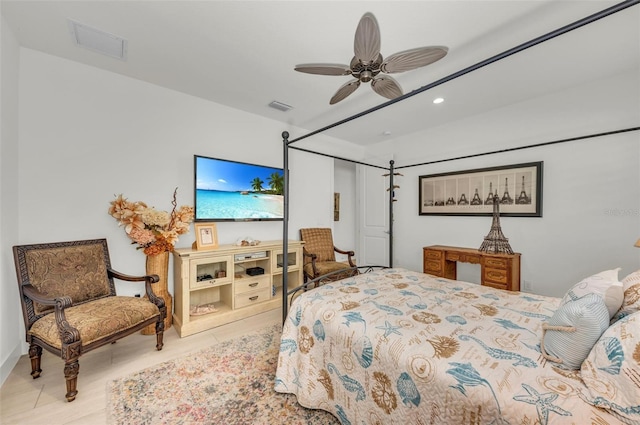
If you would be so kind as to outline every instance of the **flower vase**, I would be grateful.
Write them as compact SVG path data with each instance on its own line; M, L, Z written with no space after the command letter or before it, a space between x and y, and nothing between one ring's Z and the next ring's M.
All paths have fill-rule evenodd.
M155 255L146 255L146 274L148 275L155 274L159 276L159 282L152 284L152 291L158 296L164 299L166 308L167 315L164 321L165 331L171 327L172 321L172 297L168 290L168 276L169 252L165 251ZM155 334L155 324L143 328L142 333L144 335L151 335Z

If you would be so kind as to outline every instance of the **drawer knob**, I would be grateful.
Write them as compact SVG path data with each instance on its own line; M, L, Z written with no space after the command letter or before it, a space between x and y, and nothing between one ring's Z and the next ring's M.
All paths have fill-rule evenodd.
M247 286L254 287L258 285L258 282L255 282L250 284Z
M258 299L260 297L256 295L257 296L253 296L249 298L250 301L254 301Z

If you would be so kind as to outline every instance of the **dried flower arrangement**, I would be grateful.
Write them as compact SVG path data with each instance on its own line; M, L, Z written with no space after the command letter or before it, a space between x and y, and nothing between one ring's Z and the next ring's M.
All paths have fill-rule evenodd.
M122 194L118 195L115 200L111 201L108 213L118 221L119 226L123 226L126 233L133 242L131 244L138 244L137 249L143 249L146 255L155 255L165 252L173 251L179 235L188 233L190 224L194 219L194 207L186 206L177 207L177 188L173 192L172 208L171 212L160 211L148 206L142 201L131 202L124 198Z

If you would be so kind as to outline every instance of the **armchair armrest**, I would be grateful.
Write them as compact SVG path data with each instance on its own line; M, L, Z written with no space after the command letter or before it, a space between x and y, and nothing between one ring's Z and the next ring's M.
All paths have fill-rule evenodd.
M28 297L34 301L44 305L51 305L55 307L54 312L56 323L61 340L63 344L69 345L80 341L80 335L79 331L68 323L65 313L65 309L72 306L74 304L70 296L65 296L54 298L50 298L39 291L31 284L24 284L22 290L24 295Z
M42 293L36 288L30 284L23 284L23 294L32 300L39 303L43 305L56 306L56 299L47 297L46 295ZM61 297L60 300L65 299L69 299L69 305L64 305L64 309L65 308L72 305L71 297Z
M355 263L354 263L352 258L355 254L355 252L351 250L349 251L342 250L334 246L334 251L339 253L341 254L348 255L348 261L351 267L355 267Z
M317 255L314 253L309 253L303 246L303 258L308 256L311 260L312 268L314 275L317 275L318 273L316 266ZM303 263L304 265L304 260Z
M151 285L159 281L159 276L155 274L151 275L137 276L128 275L117 271L111 268L107 268L107 270L109 277L113 277L122 280L132 282L145 282L145 292L150 301L154 304L160 309L166 305L163 298L157 296L153 291Z

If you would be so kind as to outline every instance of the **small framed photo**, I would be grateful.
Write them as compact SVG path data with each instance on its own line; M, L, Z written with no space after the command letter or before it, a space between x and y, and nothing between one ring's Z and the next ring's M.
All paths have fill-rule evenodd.
M218 248L218 243L216 225L215 223L194 223L195 228L196 238L195 248L198 250L210 250Z

